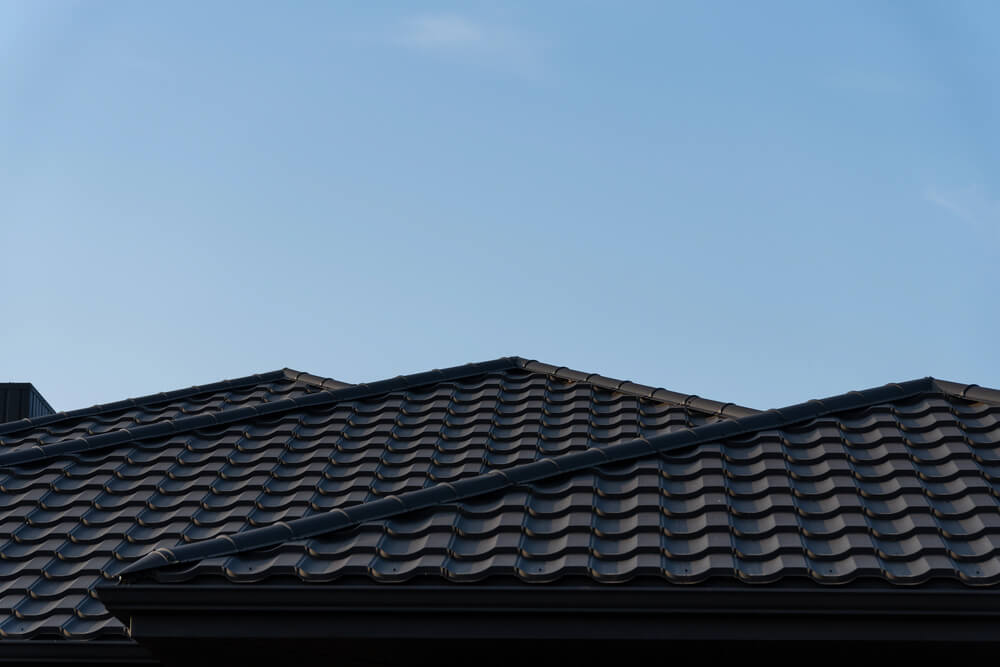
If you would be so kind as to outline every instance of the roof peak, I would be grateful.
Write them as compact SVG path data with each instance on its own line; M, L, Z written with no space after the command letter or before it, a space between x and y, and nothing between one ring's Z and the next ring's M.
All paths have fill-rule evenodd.
M574 382L585 382L601 388L655 401L677 405L701 412L729 418L737 418L758 413L753 409L615 379L511 356L488 361L400 376L368 383L350 385L286 369L259 376L247 376L262 381L290 373L292 379L308 378L326 389L312 394L207 414L185 417L48 444L17 448L12 451L0 452L0 467L33 463L49 458L120 445L130 441L167 436L211 426L223 425L296 409L364 398L495 371L519 368L531 373L543 374ZM207 390L201 387L125 401L100 407L105 410L168 399ZM39 425L39 421L6 431L0 428L0 434ZM217 383L206 387L218 387L227 383ZM74 415L63 413L63 418Z

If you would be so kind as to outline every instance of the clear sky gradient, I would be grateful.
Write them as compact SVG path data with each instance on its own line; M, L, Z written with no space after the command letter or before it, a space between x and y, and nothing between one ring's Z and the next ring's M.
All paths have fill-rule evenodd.
M1000 387L1000 38L1000 2L555 2L495 3L53 2L0 0L0 380L33 382L58 411L288 366L348 381L365 381L512 354L764 409L924 375Z

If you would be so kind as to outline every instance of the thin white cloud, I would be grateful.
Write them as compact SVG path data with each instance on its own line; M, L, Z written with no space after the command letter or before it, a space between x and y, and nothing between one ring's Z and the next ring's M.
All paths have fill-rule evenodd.
M538 76L543 69L543 55L546 45L544 41L532 34L493 22L479 20L454 14L436 14L409 17L399 22L391 34L390 42L406 48L453 58L507 70L523 75Z
M954 216L975 227L996 233L1000 233L1000 201L991 197L981 187L975 185L962 188L948 190L932 187L927 189L924 194L925 200L947 211Z
M421 48L440 49L482 48L488 40L483 27L470 20L456 15L440 15L438 16L425 16L410 18L404 22L401 39L404 43Z

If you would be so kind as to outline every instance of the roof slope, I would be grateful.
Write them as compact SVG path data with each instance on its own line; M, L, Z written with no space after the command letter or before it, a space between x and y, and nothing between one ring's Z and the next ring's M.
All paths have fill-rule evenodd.
M1000 584L1000 393L925 379L803 404L729 422L720 422L550 459L303 520L153 554L126 571L124 579L131 582L251 583L270 580L316 582L362 576L381 582L420 580L474 581L493 576L534 583L578 576L605 583L652 576L669 585L720 578L760 584L792 578L830 585L877 579L893 584L913 585L941 579L979 587Z
M167 392L65 412L57 413L0 424L0 451L49 444L192 416L203 415L276 401L325 390L349 387L349 383L326 379L286 368L281 370Z
M507 358L363 385L333 386L309 393L289 386L273 373L264 381L280 383L263 391L268 399L228 409L234 387L212 386L211 397L191 405L196 394L178 393L159 403L153 397L35 424L0 429L12 448L0 456L0 594L8 614L0 619L0 636L16 638L123 638L124 628L93 595L96 584L113 580L126 566L159 547L171 547L346 508L367 506L381 498L480 476L485 472L562 454L585 451L752 414L752 410L514 358Z

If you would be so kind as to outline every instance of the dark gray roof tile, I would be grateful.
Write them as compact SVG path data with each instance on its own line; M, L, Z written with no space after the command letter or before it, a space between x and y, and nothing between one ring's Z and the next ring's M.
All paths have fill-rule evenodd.
M808 409L788 413L800 421L793 426L739 435L727 442L703 445L676 458L646 457L609 465L594 457L592 468L462 500L437 510L426 510L400 525L405 516L364 525L348 534L333 534L281 546L284 559L299 550L296 572L306 582L362 573L386 583L429 574L461 581L502 574L530 581L546 581L577 573L602 581L618 581L653 573L669 581L688 582L725 574L747 582L769 582L792 576L807 576L823 583L842 583L866 575L909 585L940 576L975 584L996 583L1000 577L997 549L1000 520L995 483L984 473L982 457L959 424L967 408L953 409L954 399L944 395L915 395L896 404L890 402L829 418L810 419ZM585 422L588 438L595 432L595 419L559 421L547 416L541 429L525 418L499 433L515 442L526 434L577 437ZM637 433L631 420L607 417L619 441ZM223 576L238 581L240 555L233 555ZM326 554L309 546L320 541L338 546ZM981 447L993 456L999 443ZM266 576L257 569L253 580Z
M816 417L816 404L787 411L798 423L776 427L774 414L743 417L748 423L685 450L654 457L636 437L655 438L717 423L730 407L660 390L649 400L652 389L513 359L357 387L313 392L284 385L232 387L224 398L191 395L89 416L94 424L55 422L20 436L50 446L66 435L130 422L144 428L173 413L211 415L179 432L51 456L40 464L1 470L0 493L30 523L10 528L51 550L37 558L3 561L12 571L0 574L9 596L38 587L56 604L32 626L0 621L3 635L93 637L124 632L87 594L94 582L115 576L152 549L200 541L203 553L221 553L206 539L233 534L247 550L157 572L166 580L260 581L279 575L314 582L355 575L393 583L419 574L464 582L498 575L543 582L574 574L612 583L647 574L689 584L716 575L763 583L795 575L837 584L865 574L909 584L940 575L978 584L998 582L996 498L988 467L997 456L996 409L930 390L930 381L895 386L824 403L850 407L850 413ZM280 521L324 527L337 512L342 530L253 549L260 532ZM574 456L572 472L550 477L543 467L520 469L544 458ZM464 499L434 489L444 481L462 485ZM604 449L617 448L624 460L608 465ZM238 411L245 406L270 411L264 417ZM65 508L61 517L40 505ZM485 472L511 470L511 478Z
M51 457L40 467L6 468L0 486L0 501L23 516L9 528L25 543L52 555L9 561L12 580L25 587L45 581L55 599L65 600L73 618L54 610L47 625L11 625L6 632L84 637L122 630L85 592L96 580L111 577L135 559L157 547L196 541L371 501L389 494L408 493L444 481L475 477L490 469L505 469L547 456L617 443L640 434L653 435L709 419L710 415L581 383L521 370L511 361L506 365L423 388L399 385L398 393L290 407L259 417L250 409L298 395L315 395L314 388L272 377L267 387L248 386L113 407L54 421L23 433L0 435L7 447L34 442L47 446L91 434L160 424L164 427L147 438L103 449ZM436 531L432 528L404 527L405 521L381 537L382 551L398 560L408 539L417 539L446 555L453 538ZM468 541L496 530L520 530L524 522L505 517L486 517L486 505L482 519L463 518ZM598 504L607 515L594 520L606 529L635 502L627 490L608 490ZM347 551L344 561L359 572L379 572L372 555ZM275 567L306 577L308 569L287 553L275 561ZM171 420L203 415L185 433L173 433ZM233 576L254 576L250 566L232 564ZM221 408L228 415L226 423L214 423ZM583 544L582 536L567 532L567 539Z

